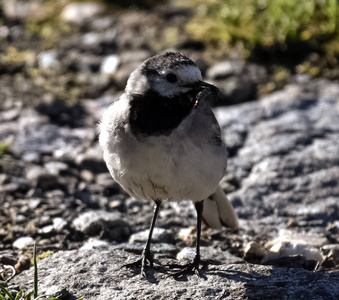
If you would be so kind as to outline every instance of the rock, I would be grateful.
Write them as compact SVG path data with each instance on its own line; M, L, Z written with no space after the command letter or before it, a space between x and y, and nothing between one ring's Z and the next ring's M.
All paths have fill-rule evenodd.
M326 257L327 258L331 258L338 266L339 262L339 244L328 244L330 245L325 245L322 247L321 248L322 255Z
M211 82L221 90L216 100L210 104L214 106L230 105L237 104L250 101L257 99L257 84L251 80L246 77L248 76L243 76L239 77L231 77L227 79L223 80L215 81Z
M104 188L103 193L105 196L115 195L121 192L122 189L121 188L118 183L115 182L110 173L106 172L105 173L101 173L96 176L96 183L102 187L100 189Z
M9 265L13 266L15 265L17 261L17 257L16 253L12 250L2 250L0 254L0 263L4 265Z
M209 79L216 80L223 79L228 77L232 75L238 75L242 72L243 68L243 63L239 62L225 61L216 64L210 67L207 71L207 76Z
M339 234L339 221L336 221L327 225L326 230L334 234Z
M81 170L80 174L82 179L86 182L92 182L94 179L94 174L88 170Z
M126 206L124 202L125 198L124 196L124 199L119 199L121 196L117 199L114 199L109 201L108 206L110 210L117 210L121 212L126 212ZM117 196L119 196L118 194Z
M100 34L98 33L93 32L89 32L83 35L82 36L82 44L94 47L92 46L97 46L99 44L100 38Z
M96 212L98 211L87 211L89 212L85 212L76 218L73 222L73 227L74 225L77 230L84 232L88 234L93 235L97 234L99 230L93 227L97 227L97 226L101 229L101 225L97 225L101 220L102 218L111 219L116 219L120 218L120 214L116 213L110 213L102 211Z
M93 118L95 123L98 123L101 119L108 106L118 99L121 94L114 94L112 95L106 95L94 100L89 100L83 101L83 105L85 106L86 110Z
M90 83L90 82L87 77L93 77L96 79L93 81L93 85L94 84L100 83L100 79L105 77L98 78L95 74L92 73L96 73L100 70L102 62L102 58L99 56L94 55L90 54L82 54L78 53L73 62L74 66L79 73L77 79L77 80L79 84L84 83ZM103 85L107 84L106 80ZM101 83L103 82L101 79Z
M302 266L308 261L315 261L319 263L322 263L324 259L319 249L321 245L323 245L327 242L326 238L319 235L307 233L298 233L292 232L288 230L280 230L279 237L271 241L266 244L266 248L270 248L269 249L268 253L263 257L262 262L268 264L275 260L274 265L283 265L283 263L295 263L297 264L293 267ZM286 258L288 257L292 257L292 262ZM289 266L288 264L283 266Z
M101 65L100 70L102 73L110 75L115 74L119 64L119 57L115 55L109 55L104 58Z
M219 97L211 104L215 106L237 104L253 100L258 98L258 85L266 83L268 77L265 68L255 64L244 64L238 61L227 61L218 63L210 67L207 71L207 78L220 89Z
M20 109L16 108L15 108L2 112L2 114L0 116L0 123L5 122L13 121L17 119L19 117L20 113Z
M21 127L17 128L15 139L10 149L15 153L19 155L26 153L37 152L35 153L44 154L48 153L53 155L56 159L61 160L73 159L90 143L94 140L95 134L95 128L82 128L72 129L65 127L60 127L56 125L48 124L43 124L33 121L29 124L25 124Z
M153 254L154 254L156 258L160 256L163 257L174 257L175 255L178 251L177 247L173 245L165 243L153 243L155 244L151 244L151 250ZM145 248L145 243L123 243L112 247L113 250L121 250L141 255L142 252Z
M101 240L94 238L89 238L80 249L81 250L92 250L97 249L101 251L103 250L107 250L111 248L112 246L112 244L106 241Z
M41 158L39 153L35 152L31 152L29 153L25 153L22 158L24 162L31 163L35 163L35 164L39 163Z
M42 191L46 191L53 190L57 189L61 187L58 180L58 176L52 174L42 173L37 177L36 186L35 186L36 188L41 190Z
M14 241L13 246L15 248L19 249L23 249L34 245L34 239L31 237L22 237Z
M173 233L168 230L161 228L157 228L155 227L153 232L152 239L152 243L173 243L174 238ZM138 232L130 236L129 243L133 244L134 243L146 243L149 234L149 230L145 230L145 231Z
M95 31L94 28L90 31L84 34L76 34L69 37L64 40L63 43L59 49L60 54L64 57L63 63L63 67L72 71L76 71L79 66L73 64L79 64L85 57L89 55L93 59L97 58L100 63L104 56L109 56L117 52L117 47L116 42L118 33L116 24L112 24L110 27L104 30ZM108 23L115 23L114 16L108 16L108 18L112 18L114 19ZM95 20L91 22L91 26L95 25Z
M66 221L61 218L58 217L53 219L53 224L51 225L44 226L44 227L38 230L38 232L44 234L48 234L54 231L59 232L60 232L66 227L67 223Z
M317 248L307 245L300 243L297 241L290 242L284 241L286 242L280 242L274 245L270 248L268 253L263 257L262 263L266 263L271 260L283 258L292 256L296 256L296 255L304 257L305 260L313 260L320 263L324 260L320 252Z
M338 298L339 292L338 281L339 277L338 273L311 272L301 269L276 268L271 266L264 266L238 263L234 264L209 265L208 270L202 270L203 279L195 275L189 276L187 280L181 281L174 280L160 268L154 273L148 270L149 281L143 279L139 273L138 268L132 269L120 268L128 261L136 261L138 258L123 251L76 250L56 253L39 262L38 267L40 280L39 285L39 293L49 296L55 296L62 292L69 298L77 299L82 296L87 299L125 299L133 297L137 299L152 298L172 299L176 297L188 299L231 298L236 300L245 298L254 299L285 299L287 290L289 299L319 299L334 300ZM28 270L17 276L10 282L24 289L31 289L33 282L32 270ZM163 264L173 263L173 260L166 259L159 262Z
M32 198L29 200L28 207L32 210L36 209L40 204L41 204L42 200L38 198Z
M15 195L16 194L25 194L29 189L31 187L30 182L23 178L13 178L12 177L11 182L4 184L0 186L0 191L2 192L6 192L6 193Z
M49 51L41 52L38 57L38 64L41 69L56 69L60 66L57 57L57 51L55 50L51 50Z
M93 62L93 65L84 65L84 70L77 72L75 81L76 81L78 85L85 87L81 92L83 97L94 98L98 98L106 91L110 88L112 88L112 81L108 74L105 74L98 72L100 68L100 62Z
M45 11L39 2L40 1L32 1L28 2L22 1L7 1L2 4L2 8L7 18L19 19L34 18L42 18L44 15Z
M106 32L112 29L117 21L117 16L115 15L107 15L105 16L99 16L94 19L91 24L94 31L102 32Z
M246 139L247 132L247 128L248 127L243 124L235 123L231 125L230 125L227 131L228 132L224 131L222 137L226 144L228 152L230 156L235 156L237 152L243 145Z
M78 230L90 236L94 236L99 235L103 238L107 238L111 241L120 241L126 240L129 236L131 232L130 225L126 221L122 219L119 213L113 213L102 211L87 211L72 221L73 226Z
M30 269L31 265L31 258L25 255L21 255L16 265L15 266L16 271L19 273L23 272L22 271Z
M244 250L244 258L246 261L253 262L257 262L261 261L263 257L267 254L267 250L262 246L256 242L254 241L252 241L247 244Z
M83 120L86 114L86 113L80 102L70 106L65 101L58 99L49 103L42 103L37 106L36 110L40 113L49 117L51 123L56 124L60 126L69 126L73 128L77 127L81 127L84 125Z
M6 26L0 26L0 38L2 39L6 39L9 35L9 28Z
M44 167L47 171L48 172L53 175L61 175L59 174L63 171L66 171L68 169L68 165L62 162L52 161L51 161L44 164Z
M185 241L185 243L189 245L194 244L192 243L196 241L196 236L197 232L196 227L190 226L192 227L187 228L183 228L179 231L178 236L178 237L184 241Z
M200 247L201 255L201 259L204 261L212 262L216 264L224 264L226 265L231 264L244 263L244 260L235 256L234 256L229 253L224 251L220 251L212 248L206 247ZM191 261L194 259L195 253L195 247L185 247L178 253L176 258L179 260Z
M248 103L235 107L220 108L216 109L216 114L227 140L227 135L236 125L241 136L232 150L228 163L228 174L234 174L240 181L240 188L230 194L229 198L242 204L236 209L241 217L248 218L255 215L256 219L272 214L275 210L280 217L295 218L309 222L313 220L322 220L324 226L330 222L334 222L339 216L335 200L338 196L335 186L339 181L338 169L339 161L338 151L339 147L337 129L339 125L339 111L332 105L339 97L338 89L333 85L323 81L318 81L311 84L299 85L291 85L284 90L265 97L257 103Z
M105 163L103 159L103 155L102 150L98 145L94 148L92 148L88 149L86 153L79 154L76 158L76 162L79 167L79 168L88 170L95 174L102 173L107 173L107 168Z
M104 12L106 7L102 4L97 2L87 2L85 3L71 3L66 6L63 10L61 14L61 19L66 22L73 23L80 25L86 21L90 20L91 19L95 16Z
M328 243L328 241L326 237L322 234L318 234L313 232L297 232L290 230L285 229L281 229L277 238L267 243L266 247L271 247L276 244L282 241L284 242L287 241L287 242L292 241L301 241L299 242L305 244L318 248Z
M310 271L316 271L320 263L316 260L311 259L307 260L304 255L293 254L288 256L273 257L263 262L264 265L270 265L279 267L294 268L303 268Z
M118 86L124 89L125 87L130 74L146 59L152 56L153 54L152 52L143 50L136 50L132 51L124 51L120 55L120 65L116 73L114 78L116 79Z

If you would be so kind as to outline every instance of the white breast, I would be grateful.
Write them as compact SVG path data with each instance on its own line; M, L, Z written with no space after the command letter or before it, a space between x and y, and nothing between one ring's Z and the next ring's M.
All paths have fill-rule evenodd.
M226 167L226 154L224 145L218 146L210 143L210 137L211 133L208 129L212 126L206 116L199 111L207 108L203 105L198 106L190 116L186 118L170 136L152 136L138 140L131 132L127 121L129 105L126 97L122 95L122 98L108 109L100 126L100 143L104 151L104 158L113 177L128 193L137 198L151 200L159 200L180 201L186 199L197 201L205 199L215 191L224 174Z

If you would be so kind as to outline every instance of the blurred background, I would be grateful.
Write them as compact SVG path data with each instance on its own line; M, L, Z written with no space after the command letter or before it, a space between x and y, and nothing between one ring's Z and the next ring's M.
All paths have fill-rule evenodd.
M260 262L276 242L282 250L287 244L280 240L265 244L276 237L295 241L307 258L320 262L324 259L328 268L334 268L339 261L339 244L338 169L339 159L338 146L339 19L338 0L149 0L145 1L0 0L0 263L16 266L17 273L31 265L26 250L37 240L39 251L48 256L50 251L114 246L141 252L144 243L137 244L131 236L148 228L152 212L151 205L132 200L112 179L105 166L97 140L97 124L108 105L116 100L123 91L130 73L150 56L169 50L184 52L196 62L206 80L218 86L223 92L213 104L222 128L229 154L228 174L222 182L223 189L229 193L240 219L240 233L225 231L205 234L203 244L227 251L250 262ZM172 206L167 203L157 225L175 238L167 241L173 247L194 242L194 229L180 235L180 230L195 225L195 213L192 205ZM315 265L298 261L300 267L312 269ZM319 249L332 244L336 246L323 251ZM170 248L173 257L179 250ZM324 258L329 253L336 253L334 257ZM0 275L6 277L4 271L0 269ZM317 253L310 257L304 253ZM188 216L183 220L180 215Z
M0 98L2 105L8 101L6 90L16 84L16 93L24 93L28 102L40 103L42 99L35 94L71 101L89 97L94 97L123 89L129 74L140 62L151 55L170 49L184 52L197 62L204 75L213 63L228 60L228 66L209 70L209 79L223 79L233 77L222 84L230 97L220 104L229 104L256 99L280 89L287 84L296 80L306 81L315 77L323 77L332 80L339 80L339 38L338 27L339 13L337 8L338 0L283 1L247 0L242 1L230 0L208 0L118 1L22 0L7 0L0 3L0 74L9 75L1 78L0 86L2 91ZM238 92L241 83L248 83L248 91ZM23 90L20 80L31 86L28 92ZM243 72L243 64L247 64L247 70Z

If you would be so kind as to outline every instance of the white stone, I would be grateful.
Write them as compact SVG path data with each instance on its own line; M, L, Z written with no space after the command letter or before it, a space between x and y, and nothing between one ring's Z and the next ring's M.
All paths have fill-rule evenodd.
M95 2L87 2L85 3L71 3L66 6L63 10L61 14L61 16L62 20L67 22L79 24L83 23L85 21L90 19L99 14L103 12L105 8L103 4Z
M4 26L0 26L0 38L7 38L9 34L9 31L8 27Z
M325 237L320 236L322 235L307 233L296 233L285 229L279 230L279 236L273 240L268 242L264 247L269 248L269 252L265 256L262 261L263 262L273 259L295 255L300 255L304 256L306 260L315 260L321 263L324 259L319 248L327 242Z
M193 260L193 259L195 255L195 248L187 247L186 247L180 251L177 255L176 258L179 260Z
M59 67L59 63L57 59L57 52L54 50L50 50L52 51L46 51L39 54L38 59L38 63L40 68L43 69L51 69Z
M116 71L118 67L120 60L118 56L114 55L109 55L103 59L101 66L101 72L105 74L114 74Z
M155 227L153 232L152 239L152 243L159 243L164 242L164 243L168 242L169 239L171 239L171 234L168 230L161 228L159 228ZM143 243L147 241L148 239L149 234L149 230L145 230L131 235L129 241L130 244L137 243Z
M64 219L60 218L54 218L53 221L53 227L58 231L62 230L67 224L67 223Z
M101 36L97 33L90 32L85 34L84 34L82 38L82 40L85 45L89 45L92 46L98 44L100 37Z
M64 171L68 169L68 165L62 162L55 161L51 161L44 164L44 168L51 174L55 175L59 175L60 171Z
M99 248L100 250L107 249L112 245L109 242L101 240L94 238L90 238L89 240L85 242L85 244L79 249L82 250L88 250L97 249Z
M52 232L54 230L54 226L52 225L49 225L45 226L37 231L40 233L44 233L46 234Z
M96 211L95 211L87 211L78 216L76 219L74 219L72 223L75 228L79 231L86 232L91 225L95 223L100 222L100 220L103 220L108 221L117 219L121 217L121 214L117 212Z
M320 263L323 261L323 257L321 254L320 250L312 246L304 244L302 241L280 241L272 246L269 251L265 256L262 261L263 263L270 260L285 257L296 255L300 255L304 256L306 260L314 260Z
M280 229L279 232L278 237L273 240L269 242L264 247L269 248L275 244L281 241L302 241L302 243L313 246L314 247L319 248L328 243L327 239L324 235L311 232L295 232L291 230L287 229Z
M34 239L31 237L20 237L22 238L18 238L15 242L14 240L13 246L14 248L21 249L26 248L26 247L34 245Z

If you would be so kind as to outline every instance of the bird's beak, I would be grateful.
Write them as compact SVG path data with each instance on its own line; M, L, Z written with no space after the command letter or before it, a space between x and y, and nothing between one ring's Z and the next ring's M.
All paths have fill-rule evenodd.
M200 80L193 83L186 85L185 87L189 88L193 90L200 90L200 91L204 89L208 89L211 93L214 93L219 91L219 89L215 86L206 82Z
M199 103L199 101L202 101L206 99L209 94L213 94L216 95L219 91L219 89L215 86L200 80L185 86L187 88L189 88L189 90L194 92L195 96L195 102L193 107L195 108Z

